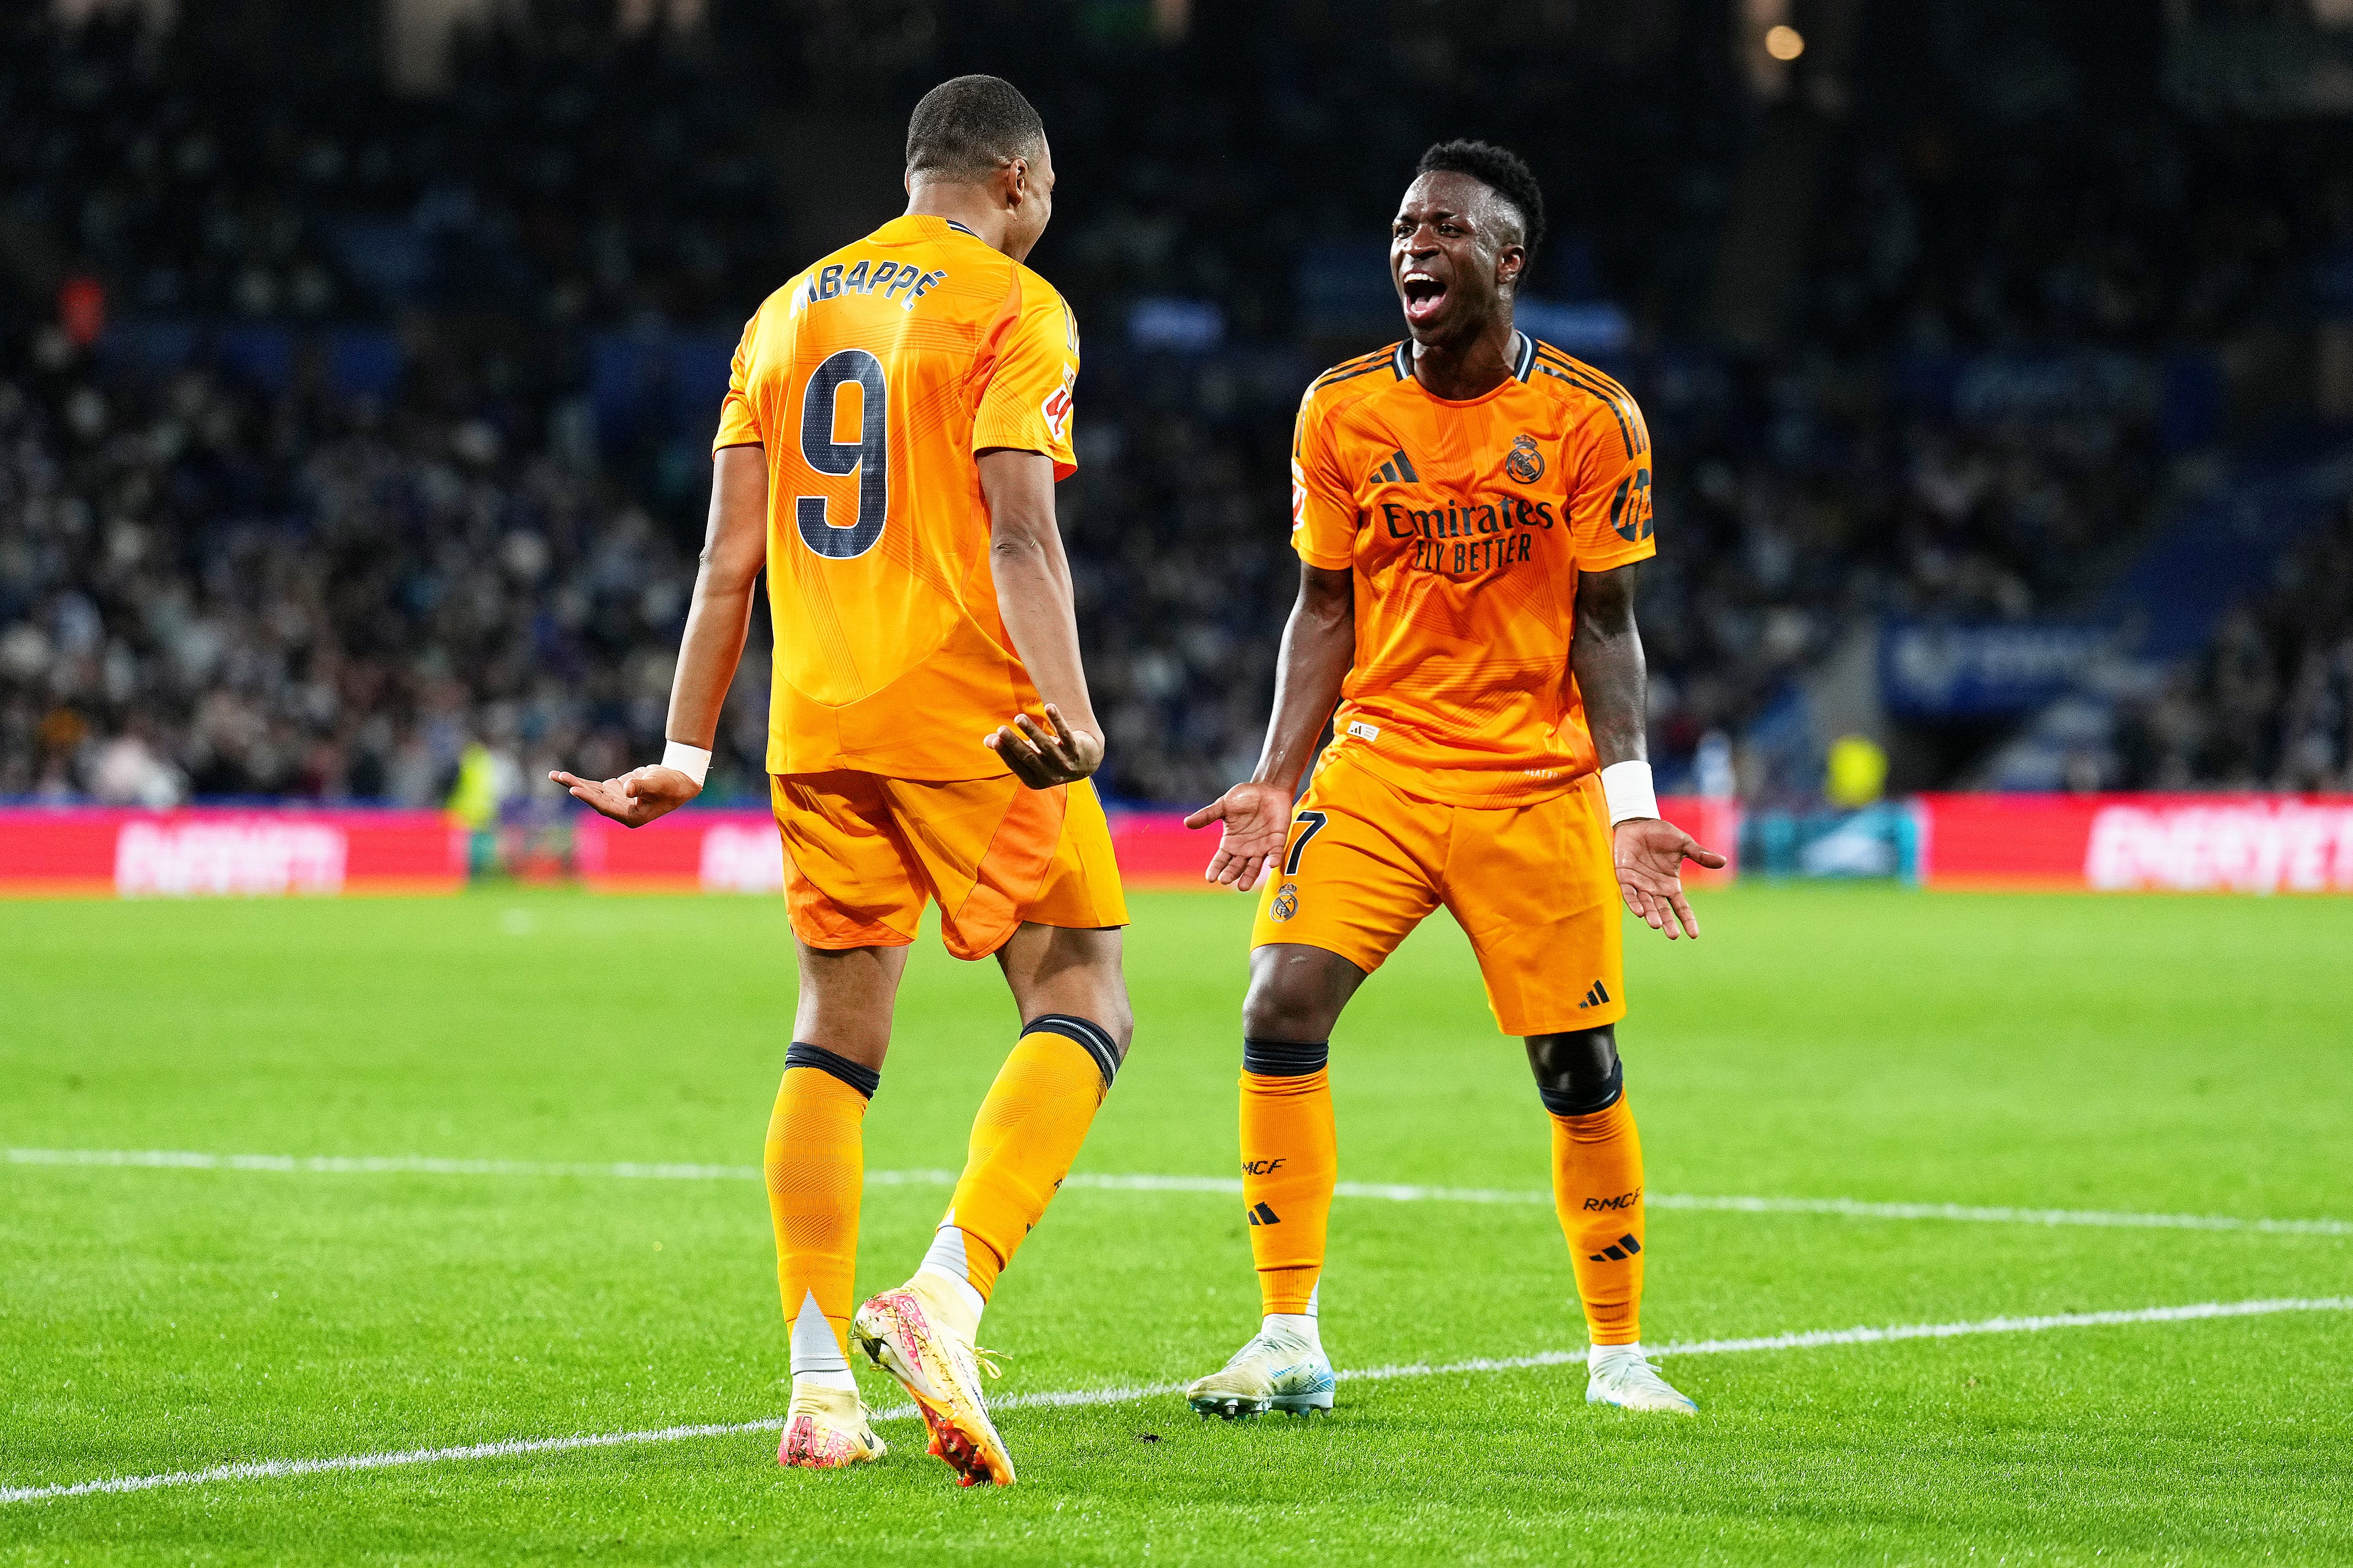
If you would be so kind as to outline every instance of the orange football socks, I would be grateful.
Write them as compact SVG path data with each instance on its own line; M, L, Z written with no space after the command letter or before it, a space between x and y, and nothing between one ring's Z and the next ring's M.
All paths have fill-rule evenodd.
M849 1326L854 1305L855 1258L862 1182L862 1120L880 1074L818 1046L792 1043L765 1139L764 1170L777 1250L781 1300L790 1335L791 1371L796 1380L854 1392L847 1357Z
M1641 1153L1636 1121L1623 1090L1621 1073L1613 1071L1615 1097L1599 1109L1574 1115L1552 1110L1554 1188L1556 1209L1572 1257L1574 1273L1593 1343L1599 1347L1638 1342L1644 1227Z
M1086 1018L1047 1014L1029 1023L982 1104L970 1136L967 1163L920 1271L953 1281L976 1324L995 1282L1067 1174L1117 1070L1119 1055L1108 1032Z
M1243 1192L1252 1253L1266 1315L1311 1316L1325 1254L1328 1219L1337 1176L1336 1135L1327 1068L1328 1043L1245 1040L1240 1081L1240 1142Z

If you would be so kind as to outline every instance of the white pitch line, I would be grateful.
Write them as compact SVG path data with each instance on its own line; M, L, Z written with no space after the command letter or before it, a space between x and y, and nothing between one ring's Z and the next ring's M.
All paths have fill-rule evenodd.
M22 1165L121 1167L300 1173L376 1174L399 1173L488 1176L620 1178L696 1181L763 1179L758 1167L714 1164L641 1163L548 1163L419 1156L306 1156L167 1151L134 1151L10 1148L5 1151L5 1163ZM900 1181L933 1173L870 1173L868 1180ZM942 1173L952 1185L955 1176Z
M0 1489L0 1504L192 1486L228 1480L267 1479L659 1443L778 1431L785 1425L780 1417L742 1423L684 1425L639 1431L496 1441L470 1445L314 1458L249 1461L194 1470ZM2353 1297L2267 1299L2062 1314L1999 1317L1971 1321L1850 1328L1669 1343L1651 1352L1656 1358L1804 1350L2081 1328L2159 1324L2311 1311L2353 1311ZM1583 1363L1589 1352L1581 1348L1502 1358L1473 1358L1439 1364L1412 1363L1339 1372L1340 1379L1353 1383L1511 1372ZM1174 1394L1185 1385L1175 1382L1019 1394L992 1402L992 1410L1103 1406ZM915 1407L902 1405L873 1414L876 1423L913 1419Z
M10 1148L0 1152L0 1163L23 1165L121 1167L340 1174L416 1173L468 1176L607 1178L692 1181L761 1181L764 1173L754 1166L670 1163L548 1163L412 1156L303 1156L184 1152ZM1651 1193L1645 1202L1659 1209L1766 1214L1815 1215L1858 1219L1923 1220L2058 1226L2171 1229L2290 1235L2353 1236L2353 1220L2294 1218L1862 1201L1854 1199ZM1400 1202L1436 1202L1549 1207L1553 1195L1542 1191L1342 1182L1335 1187L1339 1197ZM1065 1179L1065 1187L1114 1191L1240 1194L1243 1184L1232 1177L1076 1173ZM864 1174L867 1185L954 1186L957 1174L945 1170L872 1170Z
M2282 1218L2123 1211L2076 1210L1752 1196L1701 1196L1654 1193L1646 1197L1645 1204L1661 1208L1783 1214L1807 1214L1872 1219L1919 1219L2024 1225L2256 1232L2273 1234L2335 1236L2353 1235L2353 1222L2328 1218Z

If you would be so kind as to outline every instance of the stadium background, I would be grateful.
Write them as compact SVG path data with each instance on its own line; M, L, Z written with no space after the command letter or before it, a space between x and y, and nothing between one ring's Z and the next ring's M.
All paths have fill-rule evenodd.
M2353 0L839 0L26 1L0 7L0 1563L2177 1563L2353 1561L2347 970L2353 899L2128 896L2124 888L2353 889ZM876 1411L892 1456L853 1478L776 1468L785 1362L757 1152L796 995L782 900L779 858L760 798L761 647L730 709L710 804L629 835L533 782L652 758L703 513L719 376L744 315L801 263L895 211L904 113L932 82L973 68L1008 74L1044 111L1063 183L1038 261L1081 313L1080 473L1060 488L1129 879L1195 882L1207 846L1168 824L1249 764L1291 587L1283 455L1306 377L1397 332L1380 231L1428 141L1479 133L1522 148L1546 182L1555 229L1524 316L1637 390L1656 438L1662 555L1641 582L1667 809L1742 857L1738 884L1698 889L1704 942L1629 934L1626 1050L1649 1162L1645 1339L1705 1415L1667 1424L1584 1406L1576 1289L1552 1205L1545 1117L1452 922L1426 921L1351 1008L1333 1051L1345 1163L1322 1319L1345 1383L1331 1422L1196 1424L1173 1391L1229 1353L1258 1300L1230 1160L1248 901L1136 888L1125 954L1140 1045L988 1315L1018 1487L953 1488L904 1412ZM865 1137L860 1286L887 1288L932 1236L976 1104L1018 1025L997 973L915 946ZM470 889L453 898L116 897Z
M979 5L406 0L281 8L253 0L66 1L10 10L0 89L0 797L49 811L8 818L0 881L98 876L53 808L269 802L458 810L473 870L596 871L548 766L608 775L655 754L707 496L709 429L739 322L792 269L896 211L903 113L944 73L1001 70L1039 102L1066 184L1038 263L1075 302L1085 333L1078 476L1061 492L1113 797L1141 806L1198 804L1251 765L1294 575L1283 532L1286 438L1300 387L1323 363L1396 335L1380 226L1419 147L1469 131L1524 149L1548 186L1555 223L1521 319L1629 384L1658 432L1661 556L1641 584L1655 758L1666 793L1737 803L1751 869L1922 874L1930 808L1874 805L1925 791L2330 793L2353 788L2353 15L2342 4L1544 0L1450 6L1093 0ZM2353 820L2242 805L2219 826L2171 796L2153 832L2186 879L2353 884ZM761 802L765 627L755 627L705 804ZM248 833L180 847L184 884L293 885Z

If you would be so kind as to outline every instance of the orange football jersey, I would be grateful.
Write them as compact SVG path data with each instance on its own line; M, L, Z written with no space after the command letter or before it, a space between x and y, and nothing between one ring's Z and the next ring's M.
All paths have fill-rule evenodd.
M1451 805L1494 806L1556 795L1599 765L1568 663L1578 576L1653 555L1649 437L1634 400L1611 378L1523 332L1514 336L1514 374L1484 396L1459 402L1435 398L1413 378L1407 343L1339 365L1314 381L1303 400L1293 450L1293 548L1311 565L1355 573L1355 659L1335 721L1335 748L1403 790Z
M1060 296L1037 274L946 219L908 215L818 261L767 299L747 325L736 354L713 447L762 444L769 481L767 583L775 630L767 771L779 774L854 770L911 780L979 779L1008 771L980 740L1019 710L1040 711L1039 700L1003 625L989 564L990 523L974 454L993 447L1032 450L1050 456L1058 480L1076 468L1071 422L1080 347L1073 316Z

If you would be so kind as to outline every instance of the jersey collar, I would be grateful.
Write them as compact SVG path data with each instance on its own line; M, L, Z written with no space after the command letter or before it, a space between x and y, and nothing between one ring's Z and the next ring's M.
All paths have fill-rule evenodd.
M1511 361L1513 380L1526 384L1536 363L1536 345L1535 340L1523 331L1515 329ZM1398 342L1393 354L1391 365L1396 380L1412 380L1411 340L1407 338Z

